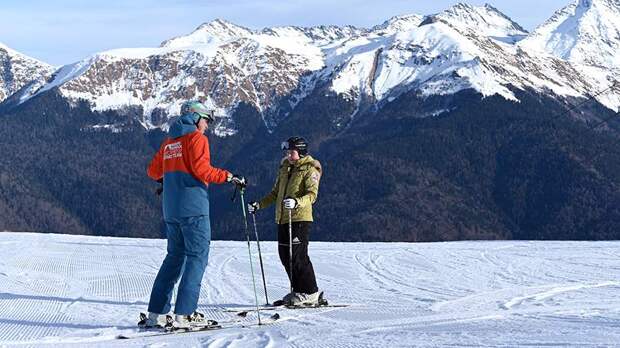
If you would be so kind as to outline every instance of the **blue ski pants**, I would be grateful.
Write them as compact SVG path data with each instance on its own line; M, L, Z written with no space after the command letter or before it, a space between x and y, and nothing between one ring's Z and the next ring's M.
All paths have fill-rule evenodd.
M193 313L197 307L203 275L207 266L211 236L210 220L208 215L191 217L175 218L166 220L167 248L167 254L156 277L152 290L148 308L148 312L163 314L169 313L171 306L171 299L173 290L176 283L180 278L174 313L181 315L188 315Z

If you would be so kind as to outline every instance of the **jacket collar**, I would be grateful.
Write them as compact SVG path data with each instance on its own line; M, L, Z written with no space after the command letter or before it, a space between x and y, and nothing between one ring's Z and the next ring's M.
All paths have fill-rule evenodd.
M282 160L282 164L283 164L288 167L297 168L301 166L302 165L309 163L313 161L313 159L310 155L306 155L306 156L300 159L293 164L290 164L285 156Z

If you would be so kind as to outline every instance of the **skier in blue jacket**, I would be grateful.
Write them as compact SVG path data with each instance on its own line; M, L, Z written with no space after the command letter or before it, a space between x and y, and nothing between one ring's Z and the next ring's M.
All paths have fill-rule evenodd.
M150 298L147 315L143 315L138 325L144 327L166 326L166 316L171 308L171 297L176 282L180 280L174 311L175 315L172 323L174 327L185 327L205 322L203 313L196 312L202 279L207 266L211 234L209 211L208 185L229 182L241 186L245 185L245 179L228 171L211 166L208 138L204 134L213 118L212 113L201 102L190 101L183 104L181 111L182 115L171 127L167 137L150 163L147 172L150 178L157 181L163 180L163 215L166 227L167 243L167 254L155 279Z

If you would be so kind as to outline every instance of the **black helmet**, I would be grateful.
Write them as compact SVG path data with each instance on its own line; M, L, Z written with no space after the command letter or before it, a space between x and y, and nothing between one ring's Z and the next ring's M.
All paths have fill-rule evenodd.
M296 136L293 136L286 140L287 141L282 142L281 146L282 150L297 150L301 158L308 154L308 144L304 138Z

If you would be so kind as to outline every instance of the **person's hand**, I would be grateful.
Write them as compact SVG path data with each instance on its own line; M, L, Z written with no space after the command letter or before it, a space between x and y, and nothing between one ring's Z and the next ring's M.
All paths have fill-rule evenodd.
M296 208L298 204L297 201L293 198L288 198L283 200L283 205L285 209L292 209Z
M232 174L228 177L228 182L230 182L235 185L241 188L245 188L247 185L246 179L243 176Z
M163 192L163 178L156 181L161 185L155 190L157 191L155 191L158 196L162 194Z
M249 213L253 214L257 213L256 212L260 207L258 202L253 201L253 202L248 203L247 208Z

